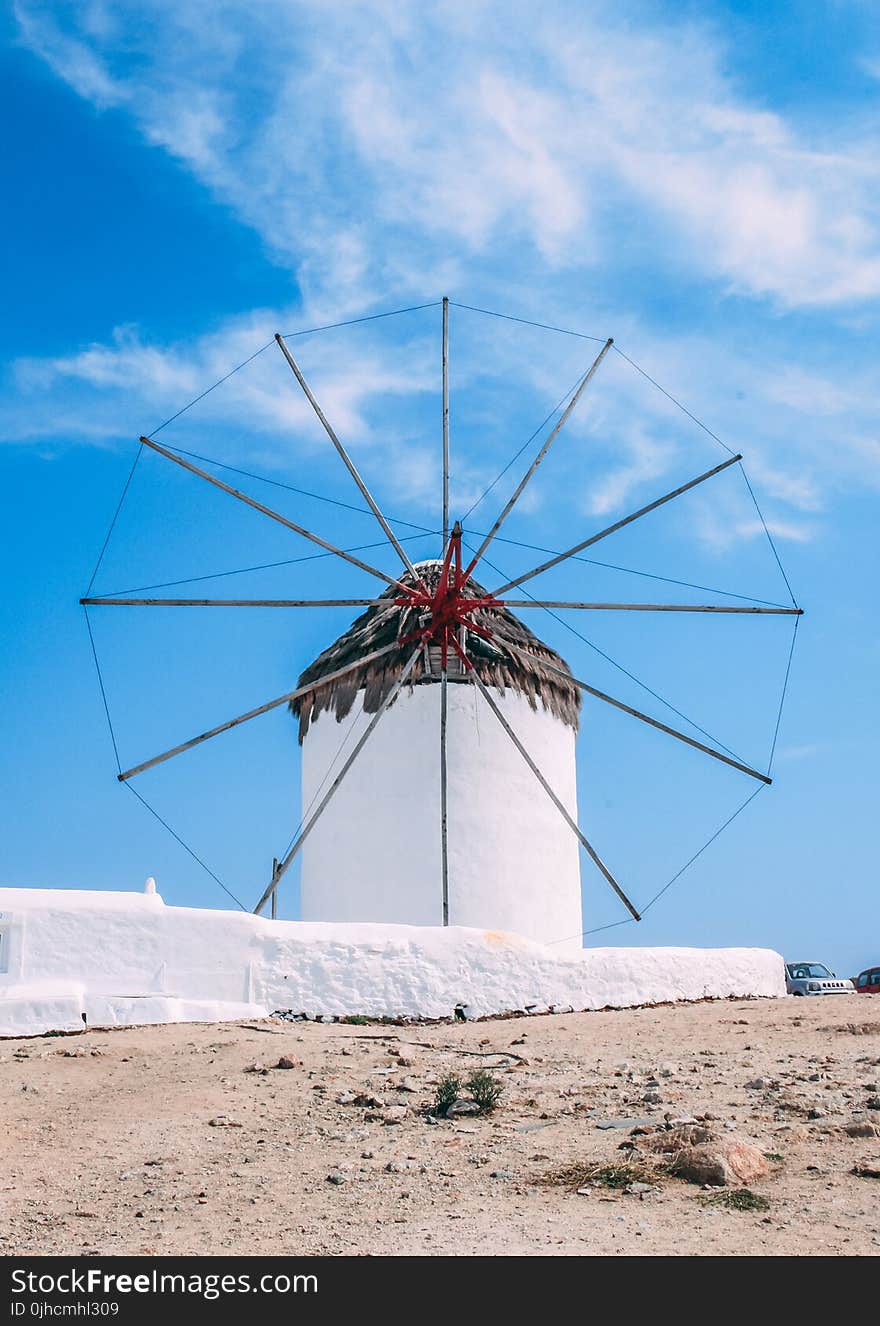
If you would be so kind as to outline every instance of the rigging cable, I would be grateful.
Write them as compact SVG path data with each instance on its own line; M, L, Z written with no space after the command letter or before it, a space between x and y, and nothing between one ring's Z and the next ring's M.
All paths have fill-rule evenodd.
M362 709L356 712L345 733L322 779L308 805L301 814L299 823L280 858L282 860L286 857L300 834L309 815L335 766L359 722L365 715L366 711Z
M244 912L248 910L240 900L206 863L140 793L127 780L124 785L170 834L189 855L219 886ZM87 607L83 606L92 654L118 773L121 769L117 740L110 712L105 685Z
M368 315L335 323L300 330L284 334L285 340L334 329L347 327L430 308L440 307L442 300L437 300L372 315Z
M795 617L793 630L784 677L783 685L776 719L767 768L767 774L770 775L776 750L777 743L790 677L800 617Z
M663 387L631 358L615 343L612 348L643 377L657 389L665 397L678 408L702 430L729 454L734 455L734 451L716 434L676 398Z
M148 590L172 587L258 571L308 562L336 556L335 552L322 552L284 560L180 579L170 582L162 582L119 591L115 591L104 596L109 598L137 594ZM386 539L356 546L343 550L350 553L389 546ZM428 530L424 533L402 537L401 542L410 542L439 535L439 530Z
M579 640L583 640L583 644L588 644L592 650L618 671L621 672L644 691L646 691L662 704L669 709L692 727L702 734L719 747L733 756L735 760L739 760L743 762L741 757L737 753L725 745L717 736L703 728L698 723L694 723L693 719L689 719L688 715L675 707L671 700L664 699L664 696L658 691L653 691L651 687L645 682L636 676L635 672L631 672L615 659L599 648L598 644L594 644L590 639L570 623L566 621L565 617L561 617L549 607L543 607L542 611L558 622L574 635L577 635ZM506 573L489 561L489 558L484 556L481 560L498 575L503 575L506 579ZM520 586L523 594L528 598L534 598L534 594L530 594L528 589L524 589ZM465 547L469 549L469 552L476 552L472 545L468 544L467 540L463 540Z
M192 458L239 475L303 496L357 513L373 516L370 509L300 488L275 479L236 467L207 456L179 447L171 447L175 453ZM387 517L389 523L400 525L427 533L428 528L400 518Z
M761 784L751 792L744 802L724 821L692 856L661 888L640 911L643 918L648 911L720 836L761 792L765 790L766 784ZM549 941L554 944L558 943L569 942L576 938L583 938L621 925L634 924L633 918L625 918L621 920L584 931L578 936L569 936L565 939Z
M268 342L210 386L169 418L152 430L149 436L154 436L175 421L196 404L254 360L274 343L274 338Z
M504 320L555 332L574 337L602 344L606 338L589 335L584 333L539 322L457 302L450 299L450 306Z
M582 556L573 555L568 560L582 563L697 590L773 607L782 607L786 606L774 600L768 600L677 579L605 562ZM496 535L496 542L556 556L560 555L559 551L538 545L534 545ZM481 532L470 530L468 532L481 539L487 536Z
M743 464L741 460L739 467L773 554L791 599L792 604L797 608L798 605L774 541Z
M715 433L676 398L664 388L639 365L623 351L615 342L612 347L623 359L720 446L731 455L736 453ZM565 335L600 343L604 338L589 335L570 329L505 314L495 311L449 301L451 306Z
M576 380L556 405L514 455L463 516L461 521L462 525L483 501L532 442L571 396L577 387L583 375L579 374Z
M127 495L143 450L143 444L139 443L135 457L124 485L102 546L84 597L89 597L96 578Z

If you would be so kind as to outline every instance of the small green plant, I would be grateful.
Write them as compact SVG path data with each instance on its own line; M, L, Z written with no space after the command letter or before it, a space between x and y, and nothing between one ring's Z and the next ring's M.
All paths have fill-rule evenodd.
M340 1019L343 1024L361 1026L369 1025L371 1020L366 1015L348 1015Z
M481 1069L473 1072L467 1081L466 1088L482 1113L489 1113L496 1109L503 1094L504 1086L491 1072Z
M443 1076L438 1083L434 1102L429 1112L443 1118L447 1109L460 1097L462 1089L461 1079L455 1074L450 1073Z
M708 1195L702 1199L705 1205L745 1212L767 1212L770 1208L770 1203L766 1198L746 1188L721 1191L716 1194Z
M764 1154L766 1159L777 1164L783 1162L785 1158L782 1153L774 1152L765 1152Z

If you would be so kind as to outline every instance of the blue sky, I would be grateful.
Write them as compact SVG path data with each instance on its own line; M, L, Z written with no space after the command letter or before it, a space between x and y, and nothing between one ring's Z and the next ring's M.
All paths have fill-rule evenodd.
M3 28L1 96L6 101L2 473L8 578L3 604L3 883L128 889L154 873L168 901L210 906L230 901L117 781L78 597L85 588L141 433L152 430L272 336L441 297L614 340L732 448L741 451L794 589L805 610L774 767L775 780L636 926L620 926L587 942L768 945L851 972L880 958L874 833L877 740L876 513L880 483L875 353L880 287L877 138L880 34L867 6L852 3L675 5L509 4L110 3L17 1ZM302 666L348 622L347 614L194 614L102 609L91 616L124 765L292 687ZM588 682L679 726L665 700L751 763L766 766L792 627L788 619L590 614L556 620L527 618ZM505 574L542 560L520 543L563 548L723 459L724 451L618 356L611 355L491 557ZM439 310L434 308L295 340L302 366L388 513L430 532L439 522ZM751 782L596 704L586 704L579 753L580 812L588 833L636 900L644 904L751 793ZM279 711L143 777L138 789L249 906L298 820L298 759L293 724ZM644 578L633 570L785 603L785 590L737 468L597 547L597 564L570 563L529 586L555 598L700 601L707 594ZM258 497L345 547L377 538L369 518L277 485L358 503L273 347L162 432L163 441L263 475L277 486L241 480ZM463 514L589 364L594 343L452 309L453 510ZM107 593L309 556L308 546L151 455L141 462L94 587ZM313 559L199 584L236 595L337 596L372 592L362 573ZM585 926L611 924L621 911L585 862ZM517 475L517 466L466 522L483 531ZM407 546L424 557L438 548L429 535ZM296 914L295 878L281 910Z

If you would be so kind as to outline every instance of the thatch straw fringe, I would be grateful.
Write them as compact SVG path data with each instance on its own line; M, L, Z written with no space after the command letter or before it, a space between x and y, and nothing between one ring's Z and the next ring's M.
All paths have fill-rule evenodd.
M540 702L544 709L577 731L581 699L579 689L535 662L507 652L501 660L479 655L480 639L472 635L469 656L483 683L504 691L507 687L526 697L534 711ZM289 704L291 710L299 719L299 742L303 741L311 722L325 710L334 712L339 723L351 712L360 691L364 691L363 706L367 713L375 713L397 679L414 646L409 644ZM398 607L393 601L400 593L392 586L381 597L383 603L367 610L302 673L297 684L300 688L404 636L419 626L415 611ZM492 630L494 645L503 650L505 641L530 650L554 666L568 670L566 662L508 610L501 608L473 613L475 622ZM411 674L410 686L438 680L425 673L424 659L420 655ZM439 579L439 565L419 567L420 575L431 589ZM475 597L486 592L471 579L464 592ZM403 583L412 582L409 573L400 577Z

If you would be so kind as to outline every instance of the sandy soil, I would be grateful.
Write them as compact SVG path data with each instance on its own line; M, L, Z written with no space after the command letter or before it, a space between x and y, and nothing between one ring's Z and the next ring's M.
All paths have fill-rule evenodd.
M851 1172L866 1161L880 1169L880 1137L851 1138L846 1124L880 1121L880 1000L851 997L738 1001L449 1025L392 1027L278 1022L92 1031L73 1037L0 1042L0 1095L4 1124L0 1173L0 1250L4 1254L155 1254L718 1255L874 1255L880 1250L880 1181ZM710 1112L774 1157L772 1175L753 1187L770 1202L766 1212L729 1210L710 1203L702 1189L673 1179L642 1195L595 1187L584 1195L542 1183L545 1176L575 1162L617 1163L628 1129L598 1127L609 1120L697 1116ZM506 1088L502 1106L490 1116L429 1124L424 1115L440 1075L493 1065ZM270 1066L284 1054L300 1061L294 1069L247 1072L255 1062ZM359 1092L382 1101L372 1107L349 1100Z

